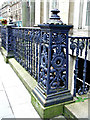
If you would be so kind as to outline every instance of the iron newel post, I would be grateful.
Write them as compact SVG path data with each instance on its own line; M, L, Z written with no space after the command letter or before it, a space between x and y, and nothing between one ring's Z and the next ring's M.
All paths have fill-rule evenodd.
M7 57L13 57L13 40L12 27L14 27L14 24L10 22L6 27L6 45Z
M34 90L33 91L34 95L37 97L41 104L45 107L56 104L64 102L66 102L73 99L72 95L71 95L69 90L68 89L68 33L70 29L70 28L74 27L71 25L67 25L63 23L60 19L61 18L57 15L60 11L57 9L51 10L52 14L49 21L48 20L47 24L40 24L39 26L41 29L41 38L39 52L39 69L38 80L38 84Z

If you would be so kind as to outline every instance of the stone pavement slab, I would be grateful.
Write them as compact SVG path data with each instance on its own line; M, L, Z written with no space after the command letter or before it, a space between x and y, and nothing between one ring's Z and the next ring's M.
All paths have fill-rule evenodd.
M10 117L14 118L14 116L11 108L9 102L5 91L3 87L3 85L0 79L0 120L1 120L1 118L7 117L11 118Z
M87 99L88 100L84 100L84 102L78 102L67 105L64 106L68 109L69 113L70 112L77 118L79 119L84 118L88 118L88 112L89 114L88 108L88 104L89 100Z
M0 54L0 119L3 118L40 118L40 117L34 108L31 103L31 97L29 93L16 74L12 69L8 63L7 65L4 61L4 59L1 53Z

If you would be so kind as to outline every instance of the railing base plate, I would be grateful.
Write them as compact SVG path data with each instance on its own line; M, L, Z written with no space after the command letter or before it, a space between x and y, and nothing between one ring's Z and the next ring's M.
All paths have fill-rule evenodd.
M45 118L52 118L60 115L64 113L63 108L64 110L64 105L67 104L74 102L73 101L73 100L65 102L52 105L51 105L47 107L43 106L38 99L34 93L32 91L31 96L31 102L34 107L40 116L40 117L44 119Z

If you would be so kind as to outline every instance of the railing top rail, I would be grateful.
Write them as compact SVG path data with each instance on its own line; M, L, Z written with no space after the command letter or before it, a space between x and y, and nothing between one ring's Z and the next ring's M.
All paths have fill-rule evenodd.
M11 27L14 29L35 29L40 30L40 27Z
M72 36L68 36L69 38L76 39L90 39L90 37L81 37L77 36L79 37Z

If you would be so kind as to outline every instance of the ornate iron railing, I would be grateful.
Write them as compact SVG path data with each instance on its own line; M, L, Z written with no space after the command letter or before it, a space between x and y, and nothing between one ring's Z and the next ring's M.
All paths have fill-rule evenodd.
M36 79L38 78L38 72L39 58L38 59L39 55L39 50L40 36L41 32L40 34L40 29L38 28L13 28L13 33L14 49L14 56L17 61L27 70L30 74L31 75Z
M86 78L86 72L88 55L88 51L90 48L90 37L69 37L70 39L70 48L72 52L72 55L76 56L75 66L74 75L74 96L76 96L76 91L77 87L76 89L77 80L80 80L82 82L82 86L80 86L79 90L78 88L78 93L79 95L86 94L88 91L88 86L90 86L90 84L89 84L85 82ZM78 61L81 56L84 60L83 71L83 78L82 76L83 80L79 79L78 76L78 69L79 69L78 65Z
M47 79L48 74L50 78L49 85L49 89L53 90L59 88L60 86L62 90L64 86L67 86L68 88L68 81L66 80L68 76L65 75L65 71L63 75L62 74L62 73L64 70L68 71L68 67L66 70L66 57L68 58L67 52L66 49L66 42L68 43L66 39L66 35L59 33L57 35L57 31L51 35L48 31L46 32L42 31L41 33L41 29L36 27L37 28L21 28L15 27L11 28L10 25L8 28L2 27L1 31L2 45L7 51L8 52L12 51L15 59L33 76L37 81L38 78L38 81L43 88L46 87L46 82L48 78ZM72 55L76 56L75 68L74 73L74 97L76 94L76 84L78 79L80 80L78 77L78 61L79 57L82 57L84 59L83 74L83 78L82 82L83 84L78 91L78 94L82 95L83 94L87 93L89 84L88 86L85 81L86 77L86 70L87 62L88 50L90 47L90 37L69 37L70 47L72 54ZM51 43L49 43L50 35L52 36L52 47L50 48L50 45ZM47 71L47 66L49 63L50 62L51 62L50 71ZM48 61L49 57L50 56L48 56L51 48L51 54L50 52L51 59L50 57L51 61ZM65 62L64 68L62 69L59 67L64 64ZM65 59L63 58L62 60L60 54L65 57ZM59 78L60 79L62 80L60 84ZM60 40L61 38L62 40L62 41ZM58 85L61 84L61 86ZM57 56L55 55L58 54ZM60 72L61 70L61 74Z
M40 63L39 72L40 70L39 75L39 84L44 90L45 91L49 91L46 93L50 94L48 93L55 93L58 89L58 91L60 90L64 90L68 89L68 61L67 63L68 59L68 46L67 42L68 40L68 36L66 35L66 31L61 32L61 30L56 30L56 27L52 32L46 29L44 30L42 30L41 48L40 53ZM47 83L48 80L48 85Z

